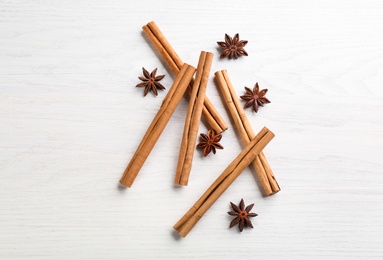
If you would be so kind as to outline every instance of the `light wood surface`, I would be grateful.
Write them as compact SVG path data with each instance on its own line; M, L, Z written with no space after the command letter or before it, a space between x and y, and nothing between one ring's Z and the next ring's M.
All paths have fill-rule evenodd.
M383 2L355 0L345 1L264 1L51 1L1 0L0 5L0 259L333 259L383 259ZM146 39L141 27L152 20L156 22L183 61L196 66L201 50L213 52L215 56L211 72L227 69L238 95L244 94L244 86L251 87L258 81L261 88L268 88L267 98L272 101L256 113L245 110L256 133L265 125L277 135L265 149L265 153L281 188L280 192L270 197L262 197L255 173L248 167L209 210L185 239L181 239L172 228L243 148L211 76L207 89L208 97L229 124L221 142L225 149L205 158L200 150L196 151L188 187L174 187L173 183L188 99L182 99L131 189L120 188L118 182L173 81L172 73ZM259 214L253 220L254 230L246 229L240 234L236 228L230 229L229 202L239 203L243 197L246 204L255 203L253 211ZM239 33L241 39L250 41L245 48L249 55L235 61L220 60L217 42L224 40L224 32L233 35ZM168 75L161 81L167 89L156 97L149 93L144 99L142 88L136 88L142 67ZM207 132L206 126L202 124L199 132Z

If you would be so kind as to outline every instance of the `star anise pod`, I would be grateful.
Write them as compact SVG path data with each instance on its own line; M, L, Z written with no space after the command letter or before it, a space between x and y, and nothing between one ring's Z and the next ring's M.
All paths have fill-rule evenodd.
M265 96L268 90L268 89L259 90L259 86L257 82L252 90L249 88L245 87L246 94L239 97L244 100L247 101L244 106L245 108L252 107L255 112L257 112L259 107L259 106L263 106L266 103L270 103L270 102Z
M145 87L144 92L144 96L146 96L150 90L154 93L153 94L157 96L158 94L157 88L158 89L164 90L165 88L162 84L157 81L159 81L163 79L165 75L160 75L156 76L157 68L150 73L144 68L142 68L144 77L138 77L142 82L135 86L138 87Z
M236 216L237 217L233 219L230 224L230 228L231 228L239 223L239 231L242 232L245 225L249 226L247 227L253 228L253 226L249 218L250 217L254 217L258 215L259 214L254 213L250 213L251 209L253 208L254 204L249 205L245 208L244 200L242 198L239 206L238 206L231 202L230 202L232 207L234 211L229 211L228 214L232 216Z
M222 145L218 142L221 140L222 136L221 134L216 134L215 130L211 129L212 130L209 130L207 135L202 133L201 132L200 136L202 140L197 146L199 148L204 148L204 157L205 157L212 151L214 155L216 153L216 149L224 149Z
M221 54L220 58L224 58L227 57L230 59L236 59L240 56L248 56L247 52L242 48L249 42L245 40L243 40L239 41L239 33L235 34L233 38L232 38L227 34L225 34L225 42L217 42L217 43L223 50L222 54Z

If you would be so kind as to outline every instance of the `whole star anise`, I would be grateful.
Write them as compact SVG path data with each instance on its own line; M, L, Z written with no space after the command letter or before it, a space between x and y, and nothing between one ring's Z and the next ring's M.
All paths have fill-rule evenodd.
M229 211L228 214L232 216L236 216L237 217L233 219L230 224L230 228L231 228L239 223L239 231L242 232L245 225L246 225L251 228L253 228L253 226L249 218L250 217L254 217L258 215L259 214L254 213L250 213L251 209L253 208L254 204L249 205L245 208L244 200L242 198L239 207L233 203L231 202L230 202L232 207L234 211Z
M245 88L246 94L239 97L244 100L247 101L244 106L245 108L252 107L255 113L256 112L258 111L259 106L263 106L266 103L270 103L270 102L265 96L268 90L269 89L264 89L259 91L259 86L257 82L252 90L246 87Z
M204 157L205 157L212 151L214 155L216 153L216 149L224 149L222 145L218 142L221 140L222 136L221 134L216 134L215 130L211 129L212 130L209 130L207 135L202 133L201 132L200 136L202 140L197 146L199 148L204 148Z
M158 89L164 90L165 88L162 84L157 81L159 81L163 79L165 75L160 75L156 76L157 68L150 73L144 68L142 68L144 77L138 77L142 82L135 86L138 87L145 87L144 92L144 96L146 96L150 90L154 93L153 94L157 96L158 94L157 88Z
M217 43L223 50L222 54L221 54L220 58L224 58L227 57L230 59L236 59L240 56L248 56L247 52L242 48L249 42L247 40L243 40L239 41L239 35L238 33L232 38L227 34L225 34L225 42L217 42Z

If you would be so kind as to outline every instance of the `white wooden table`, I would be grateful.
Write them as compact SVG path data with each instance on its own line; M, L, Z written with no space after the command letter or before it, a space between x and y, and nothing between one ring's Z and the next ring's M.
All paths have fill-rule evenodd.
M323 259L383 259L383 3L379 1L265 1L156 1L20 1L1 0L0 5L0 259ZM201 49L215 53L212 71L227 69L239 96L245 86L251 87L257 82L269 91L267 96L271 101L256 114L246 110L256 133L265 125L277 135L266 148L265 152L283 191L271 197L262 197L254 172L249 167L218 200L185 239L178 238L172 227L241 150L241 144L211 76L207 94L229 125L221 142L225 149L205 158L197 150L188 187L174 187L173 180L188 100L182 100L131 189L123 189L118 186L118 181L167 92L162 90L157 98L150 93L144 99L142 89L135 88L143 67L167 76L161 81L169 90L174 77L144 36L141 27L151 20L155 20L184 62L196 65ZM254 230L246 229L240 234L236 228L230 229L229 201L237 203L243 197L246 204L255 203L254 211L260 215L253 219ZM234 61L220 60L216 41L222 41L224 33L237 34L249 42L245 49L250 55ZM207 127L201 123L200 132L206 132Z

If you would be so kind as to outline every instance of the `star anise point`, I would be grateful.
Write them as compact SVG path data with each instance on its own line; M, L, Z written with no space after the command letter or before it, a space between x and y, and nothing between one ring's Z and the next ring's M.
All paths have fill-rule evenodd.
M244 108L247 108L252 107L255 113L259 112L258 111L259 106L264 106L264 104L271 103L266 97L265 95L267 94L268 90L269 89L265 89L259 90L259 86L257 82L252 91L249 87L244 87L246 92L244 95L240 96L240 98L246 101Z
M159 81L163 79L166 75L160 75L156 76L157 70L157 68L150 73L143 67L142 66L142 70L144 77L138 77L142 82L136 85L136 87L145 87L144 92L144 96L146 96L149 92L150 90L156 97L158 94L158 89L164 90L165 88Z
M221 59L227 57L230 59L236 59L240 56L248 56L248 54L244 49L244 48L248 42L249 41L243 40L239 41L239 35L237 32L232 39L229 35L225 33L225 41L223 42L217 42L217 43L223 50L221 55L220 56Z
M254 213L250 213L250 210L253 208L254 204L252 204L248 205L245 209L245 204L243 198L242 198L240 203L239 206L238 206L231 202L230 203L233 209L233 211L229 211L228 214L232 216L236 216L237 217L233 219L230 224L230 228L231 228L238 224L239 231L242 232L245 226L247 226L251 228L253 228L252 221L248 218L250 217L254 217L258 215L259 214Z
M221 140L222 136L221 134L216 134L215 130L211 129L212 130L209 130L207 135L203 133L200 134L200 138L202 141L196 146L199 148L204 148L204 157L205 157L211 152L213 152L213 154L216 154L216 149L224 149L224 147L218 142Z

